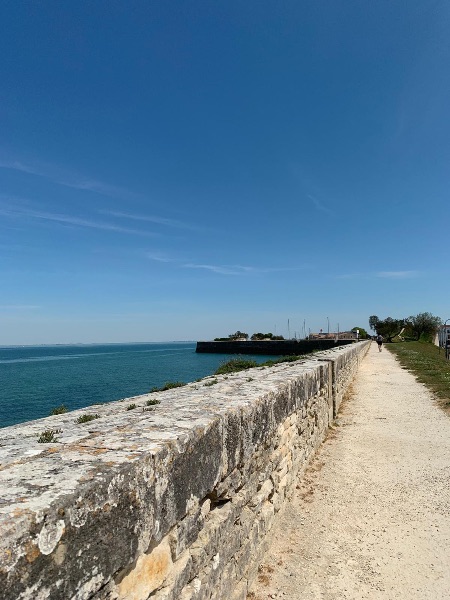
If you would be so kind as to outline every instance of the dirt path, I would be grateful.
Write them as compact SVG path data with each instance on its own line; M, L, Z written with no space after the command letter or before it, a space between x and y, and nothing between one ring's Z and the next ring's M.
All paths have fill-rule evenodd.
M450 600L450 418L435 406L431 394L399 365L388 351L379 352L373 343L358 372L350 398L345 402L338 420L299 486L298 493L280 516L273 542L248 599L279 598L309 600L377 599L432 600Z

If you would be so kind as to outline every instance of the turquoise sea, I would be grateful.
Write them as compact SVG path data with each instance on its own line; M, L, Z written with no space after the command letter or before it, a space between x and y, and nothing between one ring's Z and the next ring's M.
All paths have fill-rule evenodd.
M31 347L0 347L0 427L48 416L53 408L63 404L70 410L86 407L95 403L112 401L148 392L154 386L158 387L169 381L179 381L188 382L212 374L222 362L231 359L229 355L195 354L196 342L175 342L167 343L35 346ZM263 356L247 357L262 362L270 358Z

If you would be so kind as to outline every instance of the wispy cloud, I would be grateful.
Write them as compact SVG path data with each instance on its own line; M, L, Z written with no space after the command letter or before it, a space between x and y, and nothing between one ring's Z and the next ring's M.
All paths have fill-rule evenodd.
M377 278L394 279L407 279L419 277L421 272L412 270L406 270L404 271L386 271L363 273L351 273L338 275L334 278L339 279L373 279Z
M310 194L307 194L308 198L313 202L313 204L318 211L331 215L335 213L334 212L323 204L315 197Z
M216 265L204 264L188 263L182 265L183 268L200 269L208 270L219 274L228 275L257 274L290 271L296 271L305 267L259 267L236 265Z
M153 261L165 263L170 263L177 262L177 259L171 258L165 254L160 252L146 252L146 257Z
M103 195L115 198L140 198L140 195L134 193L127 189L105 183L100 181L79 179L81 180L54 180L54 182L64 186L76 189L94 192Z
M382 278L395 279L403 279L414 278L419 276L419 271L410 270L408 271L383 271L376 273L376 277Z
M89 228L135 235L150 236L158 235L153 233L124 227L111 223L98 221L65 214L34 210L30 208L20 208L0 207L0 214L7 217L23 219L29 219L52 222L62 225L66 225L85 228Z
M16 305L12 304L14 305L0 305L0 310L33 310L41 308L39 307L41 306L33 305Z
M366 275L359 273L347 273L349 274L345 274L337 275L336 274L335 279L345 279L349 280L351 279L364 278L362 277L368 278L368 277L367 273Z
M306 266L286 267L259 267L244 265L219 265L207 263L190 262L186 262L180 259L169 256L163 252L154 251L146 253L146 257L154 261L165 263L171 263L178 268L189 269L195 269L207 271L222 275L233 275L254 274L273 273L277 272L296 271L307 268Z
M29 165L26 165L18 161L10 161L0 160L0 168L18 171L39 176L43 176L40 170L36 168Z
M205 270L224 275L238 275L243 272L229 267L220 266L216 265L203 264L187 263L182 265L183 268L194 269L201 269Z
M17 171L44 178L56 184L71 188L93 192L103 195L116 198L140 198L141 196L124 188L64 171L58 167L47 165L40 165L26 164L20 161L4 160L0 159L0 168Z
M237 265L232 265L231 267L239 270L242 272L265 273L285 272L292 271L296 271L304 269L308 267L306 265L291 267L260 267Z
M152 215L140 215L117 211L109 211L99 211L102 213L110 216L138 221L143 222L149 222L166 226L170 227L183 229L196 230L197 228L193 225L176 220Z

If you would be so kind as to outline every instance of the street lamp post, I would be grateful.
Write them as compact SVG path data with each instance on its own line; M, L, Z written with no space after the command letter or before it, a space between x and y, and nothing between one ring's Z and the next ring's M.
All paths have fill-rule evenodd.
M327 332L329 335L330 331L329 318L329 317L327 317Z

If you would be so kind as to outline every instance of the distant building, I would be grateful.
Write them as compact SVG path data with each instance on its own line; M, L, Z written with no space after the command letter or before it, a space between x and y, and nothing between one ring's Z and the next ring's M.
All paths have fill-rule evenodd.
M441 347L446 347L449 343L450 345L450 325L441 325L438 330L438 345Z

